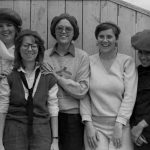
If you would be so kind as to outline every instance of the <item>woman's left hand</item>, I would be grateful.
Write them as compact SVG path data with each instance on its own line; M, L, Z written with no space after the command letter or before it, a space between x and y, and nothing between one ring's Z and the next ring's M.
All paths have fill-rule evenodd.
M59 150L58 141L58 139L53 139L53 142L52 142L50 150Z
M123 129L123 125L121 123L117 122L116 121L113 134L112 139L112 141L114 145L116 148L120 148L122 145L122 134L123 130L121 129Z

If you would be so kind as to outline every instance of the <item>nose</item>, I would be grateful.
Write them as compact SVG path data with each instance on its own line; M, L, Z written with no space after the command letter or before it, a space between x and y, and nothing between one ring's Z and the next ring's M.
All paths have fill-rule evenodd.
M30 44L28 47L28 51L32 51L32 48Z
M105 42L109 41L107 39L107 37L104 37L103 41Z

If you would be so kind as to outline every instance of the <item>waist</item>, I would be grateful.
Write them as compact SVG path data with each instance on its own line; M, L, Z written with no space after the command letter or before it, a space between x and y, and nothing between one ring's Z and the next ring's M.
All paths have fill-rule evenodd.
M79 114L79 108L74 108L66 110L62 110L58 111L61 113L72 114Z

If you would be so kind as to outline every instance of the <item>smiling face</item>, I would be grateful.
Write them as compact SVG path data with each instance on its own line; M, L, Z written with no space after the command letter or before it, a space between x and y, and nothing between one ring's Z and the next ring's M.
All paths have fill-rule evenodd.
M38 54L38 46L35 42L35 38L32 36L24 36L23 39L20 49L20 54L24 63L31 62L35 62L36 58Z
M107 29L109 30L104 30L100 32L99 33L97 39L97 43L99 47L101 53L110 53L114 51L115 51L116 43L117 41L114 33L112 29Z
M9 45L13 45L14 43L14 41L16 33L16 29L14 25L10 22L0 22L0 40L4 42L7 48Z
M145 67L146 67L150 66L150 52L148 51L144 51L138 50L138 57L140 61L142 66Z
M61 19L63 20L59 20L61 21L57 23L59 24L57 24L55 29L56 37L57 42L61 44L69 44L71 42L74 35L74 31L73 27L67 19Z

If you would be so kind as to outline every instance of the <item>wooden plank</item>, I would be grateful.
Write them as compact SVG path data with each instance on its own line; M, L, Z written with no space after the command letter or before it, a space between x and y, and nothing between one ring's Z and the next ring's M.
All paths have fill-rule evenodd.
M138 12L137 15L137 21L136 32L143 31L145 29L150 29L150 17L149 17L146 15L142 14ZM137 55L137 50L136 53L136 64L137 66L141 63L140 62Z
M100 20L100 2L99 0L89 1L83 0L83 18L82 16L83 20L83 49L87 51L89 54L90 55L94 54L94 53L98 52L98 49L96 45L96 39L94 34L95 30L95 27L99 24Z
M118 48L120 52L126 54L135 58L135 52L131 46L131 37L135 32L135 26L136 22L135 17L135 11L133 11L127 8L120 6L119 7L119 12L118 21L118 25L119 25L121 29L121 33L120 35Z
M132 10L137 11L143 14L150 16L150 11L147 10L139 7L131 4L122 0L108 0L112 2L120 5L128 8ZM104 1L106 0L101 0Z
M55 40L52 36L50 32L50 25L53 18L54 17L60 15L60 14L65 12L65 0L54 0L56 1L52 0L48 0L48 48L53 47L55 43Z
M69 13L69 14L74 16L77 20L79 27L79 31L80 33L78 38L75 42L75 46L77 46L77 47L82 49L83 48L82 41L82 2L81 0L75 1L77 0L66 0L66 12Z
M22 28L25 29L30 28L30 1L28 0L15 0L14 3L14 9L17 13L18 12L22 19L23 23Z
M107 21L111 21L117 24L117 18L118 16L117 11L118 9L117 4L113 3L109 1L101 1L101 22Z
M13 10L13 0L0 0L0 8L12 8Z
M32 0L31 3L31 29L34 30L38 31L38 32L41 36L44 39L46 48L47 48L47 32L48 34L47 27L47 0Z

